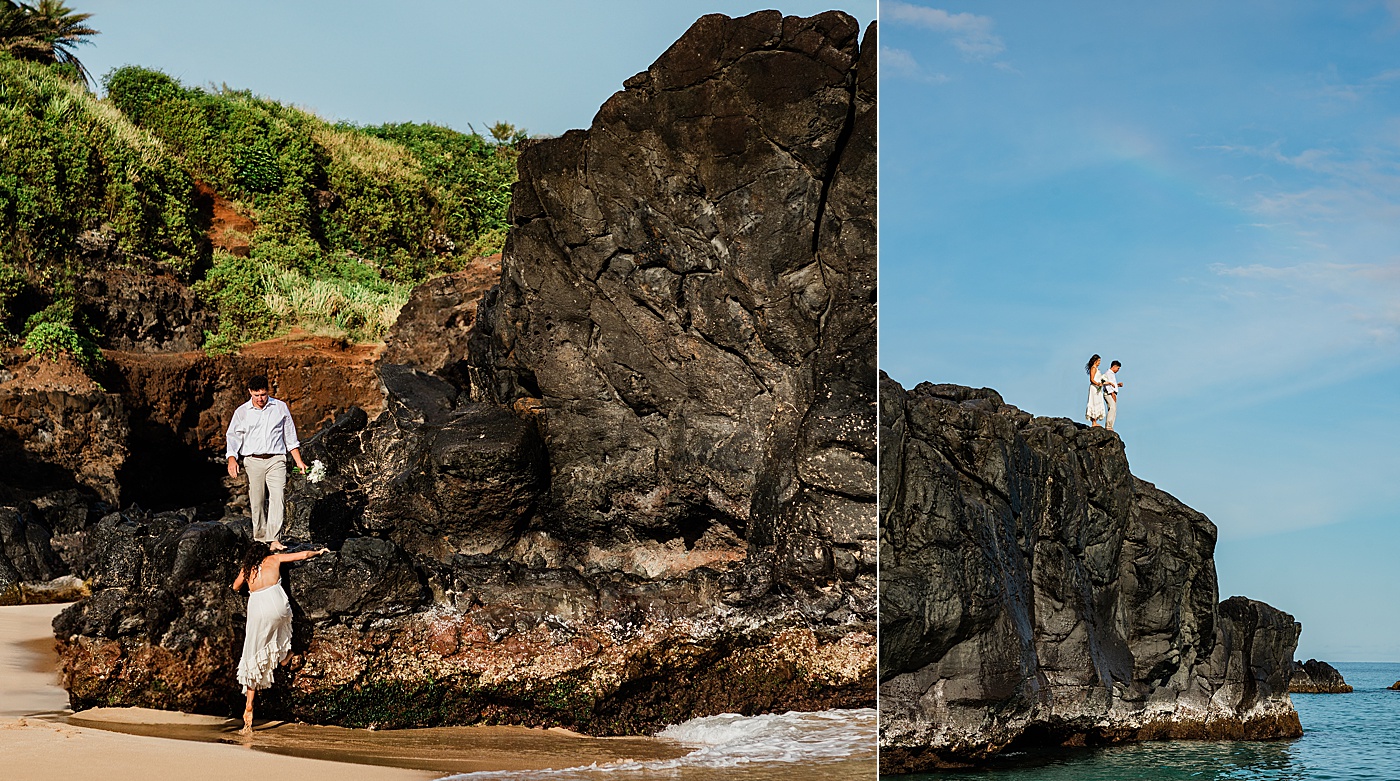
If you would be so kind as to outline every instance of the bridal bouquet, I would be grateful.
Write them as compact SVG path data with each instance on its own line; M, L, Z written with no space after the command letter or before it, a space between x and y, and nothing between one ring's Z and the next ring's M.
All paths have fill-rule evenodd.
M320 459L314 459L307 475L307 480L311 483L319 483L326 475L327 467Z

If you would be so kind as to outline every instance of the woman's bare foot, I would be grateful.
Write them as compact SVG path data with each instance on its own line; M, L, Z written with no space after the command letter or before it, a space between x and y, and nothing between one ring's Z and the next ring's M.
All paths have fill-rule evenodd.
M244 724L241 730L239 731L241 735L251 735L253 730L253 711L251 707L244 710L243 722Z

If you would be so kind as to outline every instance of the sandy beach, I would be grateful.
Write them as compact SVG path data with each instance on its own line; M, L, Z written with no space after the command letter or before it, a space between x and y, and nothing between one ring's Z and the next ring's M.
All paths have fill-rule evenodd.
M101 708L68 715L66 694L57 684L50 623L64 605L0 607L0 755L5 759L5 777L27 780L93 778L157 781L195 778L240 781L270 773L303 781L408 781L482 770L521 770L570 767L623 760L670 759L688 751L674 742L648 738L594 739L564 731L506 727L461 727L417 730L373 731L277 722L259 723L252 738L240 740L236 720L135 708Z

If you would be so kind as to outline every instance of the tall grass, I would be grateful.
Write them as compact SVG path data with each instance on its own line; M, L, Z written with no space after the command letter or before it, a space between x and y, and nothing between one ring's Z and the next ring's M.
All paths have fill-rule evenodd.
M281 326L297 325L314 332L344 333L357 340L379 339L394 323L411 290L410 285L396 285L385 291L374 290L349 280L333 278L327 279L312 279L294 270L269 270L265 280L264 302L272 316Z

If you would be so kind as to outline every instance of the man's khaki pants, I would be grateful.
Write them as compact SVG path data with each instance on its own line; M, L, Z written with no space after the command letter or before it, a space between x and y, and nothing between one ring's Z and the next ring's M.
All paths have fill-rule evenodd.
M270 458L244 457L243 462L248 481L251 514L253 527L254 539L268 543L276 541L284 523L284 489L286 481L286 457L278 455Z
M1113 429L1116 419L1116 393L1104 393L1107 408L1106 413L1106 428Z

